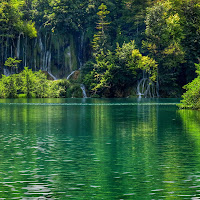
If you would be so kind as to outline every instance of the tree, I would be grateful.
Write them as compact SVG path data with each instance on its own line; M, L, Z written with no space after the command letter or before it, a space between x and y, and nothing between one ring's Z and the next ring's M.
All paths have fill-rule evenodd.
M32 70L33 69L28 69L28 67L25 67L23 71L20 74L22 82L22 84L21 89L24 94L26 94L27 98L31 98L31 97L35 96L36 78Z
M107 10L107 6L106 5L102 3L99 7L99 12L97 13L99 20L97 24L96 29L98 30L97 34L94 35L94 38L92 43L93 45L94 56L97 56L101 51L105 51L106 41L106 35L105 31L107 27L110 23L105 20L106 16L111 12Z
M96 62L92 65L94 65L94 69L84 77L84 82L88 88L90 88L93 93L101 96L112 97L123 97L128 96L132 87L136 86L138 79L143 75L143 71L147 74L149 79L152 83L156 80L157 66L156 61L147 56L142 56L138 49L136 49L135 42L131 41L130 43L124 43L121 48L119 44L114 52L109 51L106 53L102 52L96 56Z
M34 88L35 92L34 92L37 98L44 98L48 97L49 91L49 87L48 83L47 76L46 74L41 72L40 70L39 72L35 72L34 75L35 78L33 79L35 79L34 84Z
M121 9L122 14L121 21L120 19L121 29L121 35L128 40L134 39L138 47L141 48L142 44L142 40L146 39L145 38L145 22L146 12L148 7L152 7L156 1L154 0L125 0L127 1L123 1L124 6L123 7L122 11Z
M17 96L17 90L18 90L16 78L17 75L12 75L7 77L3 75L2 74L2 78L0 82L0 89L1 93L0 97L3 98L16 98Z
M172 96L177 94L178 83L178 79L181 69L181 65L184 61L184 51L181 43L184 38L183 30L180 22L180 18L178 13L174 12L172 5L169 1L163 2L162 1L157 3L152 7L148 9L146 20L146 28L145 32L146 36L146 40L143 43L143 47L148 50L149 55L155 59L158 63L159 67L158 68L158 81L160 85L160 91L162 96Z
M80 0L72 1L67 0L57 1L55 0L51 0L47 2L48 6L45 7L49 8L46 11L45 16L46 20L45 25L48 25L52 27L52 30L56 29L63 33L72 32L78 32L83 29L87 22L87 18L88 6L89 2L85 0Z
M37 32L32 21L23 20L23 14L22 9L24 3L26 3L22 0L3 0L0 4L0 36L14 38L16 34L22 33L26 34L30 37L35 37L37 36Z
M200 24L200 4L199 0L185 1L187 0L174 0L176 1L171 1L176 12L179 14L180 18L180 23L185 37L182 41L182 47L184 48L185 56L185 61L186 61L183 66L184 68L182 69L183 73L182 78L186 78L182 81L185 84L192 81L196 75L195 72L196 68L194 67L194 63L198 63L199 59L200 51L200 28L199 30Z
M15 58L8 57L10 58L6 58L8 59L6 60L4 65L10 68L11 68L11 73L13 69L15 72L18 67L18 64L22 63L21 62L21 60L17 60L15 56Z

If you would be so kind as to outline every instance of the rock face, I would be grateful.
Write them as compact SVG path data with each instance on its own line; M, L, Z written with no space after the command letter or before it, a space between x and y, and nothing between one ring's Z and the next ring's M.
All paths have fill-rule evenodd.
M24 66L28 66L34 70L39 70L46 71L52 74L57 78L65 78L73 71L78 69L82 66L84 62L84 58L83 54L84 50L84 34L80 33L74 34L57 34L47 30L44 28L39 28L37 38L29 38L20 33L16 38L1 37L0 40L1 47L0 52L0 63L2 67L5 61L9 57L15 57L18 59L22 60L20 66L21 70Z

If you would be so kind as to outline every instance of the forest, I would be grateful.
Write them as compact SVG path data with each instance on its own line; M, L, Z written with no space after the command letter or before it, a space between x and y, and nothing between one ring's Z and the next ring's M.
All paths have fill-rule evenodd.
M199 70L200 54L200 0L194 0L120 0L88 0L10 0L1 0L0 5L0 71L2 75L0 82L1 98L28 97L82 97L81 85L86 90L87 96L92 97L120 98L127 97L180 97L184 92L181 108L200 108L200 74Z

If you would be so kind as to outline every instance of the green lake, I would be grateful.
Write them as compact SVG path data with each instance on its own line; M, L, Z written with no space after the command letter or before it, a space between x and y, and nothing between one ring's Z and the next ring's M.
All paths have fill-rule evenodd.
M123 200L128 199L139 200L168 199L166 200L200 199L200 111L179 110L176 105L181 100L177 99L28 99L0 99L0 199L57 199L66 200L70 199L85 200L95 199L116 200Z

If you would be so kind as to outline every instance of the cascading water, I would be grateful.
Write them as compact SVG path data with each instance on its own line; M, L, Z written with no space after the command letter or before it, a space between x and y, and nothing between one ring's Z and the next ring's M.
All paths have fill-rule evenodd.
M73 71L67 76L67 80L69 80L72 75L76 72L76 71L77 70Z
M48 57L48 62L47 67L48 65L48 72L52 71L51 70L51 52L49 50Z
M41 57L40 62L40 66L41 64L40 68L44 71L46 71L45 68L45 50L42 40L41 35L39 35L39 41L40 55L41 53L40 59Z
M145 98L151 97L150 98L158 97L157 85L156 87L155 84L156 83L154 83L147 78L142 78L138 83L137 88L137 92L138 98L142 98L142 96Z
M18 37L17 44L17 58L21 57L20 56L20 46L21 36L21 32Z
M11 74L9 70L5 68L4 67L3 72L5 76L10 76Z
M69 60L69 67L71 71L72 69L72 58L71 51L71 47L69 45L68 49L68 53L67 53Z
M34 66L35 72L37 67L37 62L35 56L34 59Z
M81 89L83 94L83 98L87 98L86 90L84 85L82 83L80 87Z
M49 75L54 79L52 80L57 80L57 79L52 73L47 71Z
M51 68L50 70L51 66L51 53L52 52L48 51L44 53L44 57L43 62L44 60L43 66L43 70L46 71L50 72Z
M83 83L82 85L81 83L80 87L82 91L83 97L83 98L87 98L86 89ZM72 75L76 72L76 71L77 70L73 71L68 75L67 80L69 80Z
M83 32L80 37L80 48L79 46L80 49L79 50L78 57L80 69L82 68L83 64L83 58L84 44L85 32Z
M7 59L8 55L8 50L9 38L7 36L6 40L6 44L5 57L5 61Z
M11 45L11 54L10 54L12 58L13 56L13 47Z
M145 78L141 79L138 83L137 90L137 94L139 98L143 98L141 97L144 96L145 90L144 86L147 79Z
M24 56L25 54L24 61L25 62L24 66L28 66L27 63L27 44L28 40L27 42L28 39L26 35L25 40L25 47Z
M0 36L0 65L3 66L6 60L10 57L14 58L15 57L20 60L22 60L18 67L20 71L26 66L36 71L40 70L49 72L51 75L53 74L54 78L62 78L66 77L66 74L69 74L68 78L73 75L74 71L79 69L82 65L83 61L82 60L82 55L84 43L84 32L79 39L79 43L74 41L77 41L74 35L63 35L61 36L46 30L44 27L40 27L38 31L38 37L34 39L29 37L22 33L18 34L16 37L12 38L4 36ZM79 58L79 50L80 52L80 61Z

